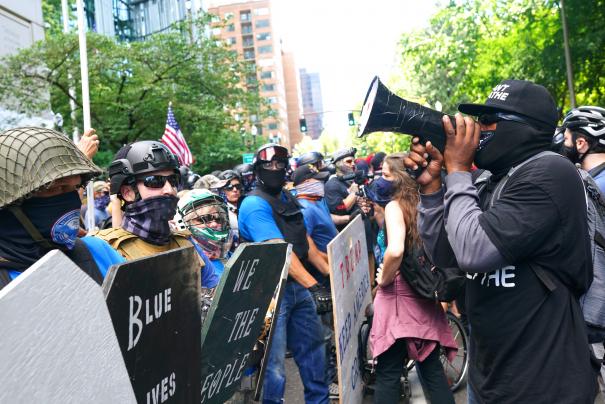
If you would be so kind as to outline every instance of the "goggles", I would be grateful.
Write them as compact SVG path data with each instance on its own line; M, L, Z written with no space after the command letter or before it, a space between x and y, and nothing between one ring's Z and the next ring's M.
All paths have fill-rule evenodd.
M282 161L274 160L275 161L264 162L259 165L264 169L269 170L270 170L274 169L279 170L285 169L287 164L286 161Z
M283 160L287 161L288 157L288 151L285 147L279 146L269 146L257 152L257 160L264 162L269 162L274 159Z
M162 189L165 185L167 180L173 188L177 188L180 183L180 176L176 174L166 176L158 175L151 175L139 177L138 176L137 181L142 182L145 187L153 189Z

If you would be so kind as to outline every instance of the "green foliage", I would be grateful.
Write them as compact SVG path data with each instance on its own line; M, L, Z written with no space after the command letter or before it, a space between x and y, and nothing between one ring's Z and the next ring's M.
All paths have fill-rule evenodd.
M138 140L161 138L164 131L168 103L172 100L175 116L196 159L193 170L203 173L218 168L230 167L240 162L243 149L240 134L241 127L249 127L251 115L258 116L262 120L268 113L268 107L255 91L248 91L241 84L246 75L254 72L254 67L239 61L236 54L220 42L204 37L191 43L188 33L190 26L182 24L169 31L154 35L141 42L118 42L113 38L92 33L87 34L91 121L101 140L101 150L105 151L96 160L106 166L107 157L124 144ZM0 66L0 99L10 99L11 107L20 112L36 112L49 108L48 92L52 111L61 113L64 118L64 130L68 133L82 121L81 89L78 40L75 34L64 34L58 30L46 39L3 60ZM197 21L199 33L208 29L209 16ZM75 122L70 118L69 98L74 100L77 108ZM72 98L68 91L70 84L76 91L76 96ZM239 120L235 120L234 111L238 112ZM68 81L68 73L73 77Z
M442 103L444 112L455 113L458 104L464 102L483 102L492 87L503 79L512 78L530 80L546 86L563 110L568 110L569 106L559 2L554 0L468 0L464 1L450 1L444 4L432 18L427 28L403 35L400 42L401 68L398 90L405 90L408 96L418 98L431 105L438 101ZM566 0L565 5L578 105L587 104L605 105L605 26L605 0Z

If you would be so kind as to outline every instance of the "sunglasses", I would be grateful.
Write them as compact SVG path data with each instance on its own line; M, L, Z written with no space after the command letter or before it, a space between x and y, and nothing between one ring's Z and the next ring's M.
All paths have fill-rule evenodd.
M194 220L192 224L197 225L207 225L213 222L223 226L227 223L227 218L225 214L217 213L209 213L211 214L197 215Z
M484 125L490 125L502 121L510 121L517 122L533 126L533 123L528 119L518 115L506 113L492 113L488 114L484 114L478 117L479 122Z
M239 190L240 192L242 188L241 184L228 184L230 185L226 185L223 189L227 190L228 191Z
M165 185L167 180L173 188L177 188L180 183L180 176L174 174L166 176L158 175L150 175L137 178L138 181L142 182L145 187L153 189L162 189Z
M276 160L272 161L261 163L261 167L268 170L276 169L279 170L285 169L286 165L286 161L285 161Z
M345 158L344 163L349 164L350 164L354 163L354 159L346 159Z

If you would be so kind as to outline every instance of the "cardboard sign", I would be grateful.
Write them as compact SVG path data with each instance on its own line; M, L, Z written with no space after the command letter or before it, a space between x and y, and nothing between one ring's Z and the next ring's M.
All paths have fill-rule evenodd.
M52 250L7 286L0 291L0 385L0 403L136 403L135 398L128 376L101 288L59 250Z
M361 216L357 216L341 233L328 244L328 254L330 267L331 285L334 313L334 322L338 369L340 403L353 404L361 403L363 398L363 388L360 370L360 363L358 341L359 330L365 317L365 309L371 302L371 296L368 259L364 226Z
M271 299L279 282L280 276L288 260L290 250L288 244L283 242L253 243L240 245L226 265L211 307L202 329L201 372L201 403L223 403L233 395L246 368L254 345L260 334Z
M110 314L129 375L138 402L153 404L168 403L199 402L200 392L199 358L200 354L200 265L194 247L187 247L127 262L111 268L103 285Z

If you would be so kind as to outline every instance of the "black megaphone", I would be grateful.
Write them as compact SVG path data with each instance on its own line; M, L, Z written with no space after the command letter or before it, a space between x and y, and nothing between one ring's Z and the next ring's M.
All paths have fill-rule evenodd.
M393 132L414 135L420 138L421 143L429 141L439 150L443 153L445 144L445 134L442 122L443 113L437 111L399 97L390 91L376 76L372 81L363 105L358 132L358 138L376 131ZM456 126L454 117L450 116L452 125Z

